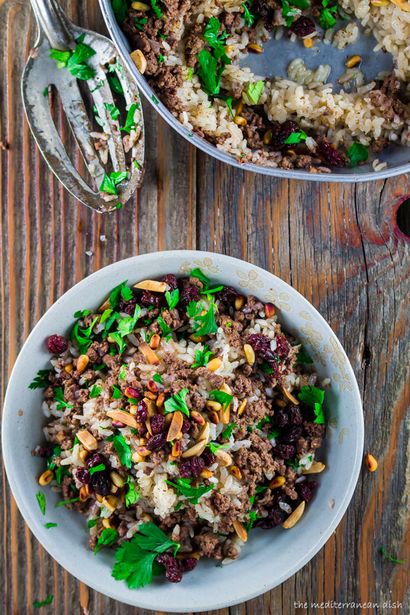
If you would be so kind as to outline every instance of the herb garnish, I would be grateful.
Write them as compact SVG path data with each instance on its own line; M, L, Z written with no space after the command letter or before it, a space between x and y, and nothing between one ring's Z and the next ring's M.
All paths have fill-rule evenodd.
M293 131L285 140L284 143L289 145L298 144L298 143L306 141L306 140L308 136L303 130Z
M39 491L39 492L36 493L36 497L40 510L43 515L45 515L46 511L46 499L44 493Z
M58 410L62 410L67 408L71 409L75 406L72 404L64 401L64 392L62 387L57 387L54 389L54 393L55 399L57 403L56 409Z
M223 411L225 411L231 403L233 399L233 395L227 393L223 391L217 390L211 390L209 393L209 397L210 399L218 402L222 405L223 409Z
M249 82L245 88L244 93L248 100L250 104L256 105L259 104L260 99L263 92L264 87L265 83L263 80L259 80L255 82Z
M360 143L354 142L347 151L347 156L349 160L352 167L357 166L360 162L364 162L368 160L369 155L368 148Z
M159 1L157 0L151 0L151 6L154 13L157 18L157 19L161 19L162 15L163 17L163 12L160 7L159 5Z
M228 36L228 34L225 30L218 34L221 28L221 24L218 18L212 16L207 23L203 32L203 36L206 41L210 47L214 48L223 47Z
M199 280L203 284L203 288L199 290L201 294L209 295L214 294L224 289L224 285L220 284L214 285L211 281L199 268L194 268L190 273L190 277L193 277Z
M126 507L129 507L137 503L141 496L140 492L136 489L136 487L135 482L130 479L130 477L128 477L127 482L127 491L125 495L125 501Z
M52 594L48 594L50 595L47 595L46 599L42 601L34 601L33 603L33 607L37 609L42 607L45 606L52 604L54 597Z
M152 378L154 382L161 384L163 384L162 377L160 374L154 374Z
M192 369L203 366L206 366L208 362L209 362L212 355L212 352L207 345L203 345L203 347L201 348L196 348L195 353L195 360L191 367L192 367Z
M112 103L104 103L105 108L108 112L112 120L116 120L118 119L120 115L120 111L116 105Z
M319 424L325 424L325 418L323 406L324 399L325 395L325 391L316 387L312 386L303 386L299 394L298 395L298 399L307 405L313 408L316 418L314 419L314 423Z
M248 7L247 2L243 2L241 6L244 10L244 21L246 26L251 27L253 24L255 20L255 16L251 13Z
M93 527L95 527L98 521L98 518L94 518L87 521L87 527L91 529Z
M96 398L100 396L102 389L100 386L94 384L91 389L89 395L90 399Z
M300 364L313 364L313 361L309 355L304 347L305 346L300 346L297 356L297 363Z
M174 309L178 303L180 298L180 292L178 288L174 289L174 290L165 292L165 298L167 302L168 306L170 310Z
M72 498L60 501L55 504L56 507L60 507L65 506L68 504L75 503L81 500L80 499L79 497L74 497Z
M228 424L226 428L221 432L221 437L224 439L229 439L231 436L233 432L233 431L237 426L238 425L234 422L233 422L229 424Z
M212 302L208 310L205 314L202 314L203 308L202 303L191 301L187 307L187 313L190 318L193 318L194 322L193 330L196 336L208 335L217 331L218 327L215 318L216 305Z
M227 36L226 32L219 34L221 24L217 18L213 16L209 19L208 23L205 27L203 35L206 41L213 51L202 49L197 56L198 64L197 73L204 89L209 95L214 96L220 93L221 76L226 65L231 63L230 58L226 55L225 48L225 40Z
M37 374L33 380L30 384L28 388L33 389L42 388L46 388L50 383L48 377L51 371L51 370L46 369L44 370L38 370Z
M222 450L224 450L229 447L229 444L220 444L216 442L209 442L209 444L207 445L213 454L217 453L217 451Z
M134 103L130 105L130 106L127 113L125 124L122 128L121 126L121 131L123 131L129 133L134 129L136 128L136 123L134 119L135 112L139 106L138 103Z
M108 175L104 173L103 179L99 187L99 191L111 195L118 195L117 186L126 179L128 178L128 171L118 171L116 172L112 172Z
M289 28L291 26L294 20L294 17L299 17L300 13L301 13L300 9L296 8L290 6L291 3L286 0L281 0L282 4L282 15L285 19L286 24ZM293 1L292 4L294 4Z
M188 388L184 388L174 395L165 401L164 405L165 409L165 414L172 413L170 412L180 411L188 417L190 416L190 412L188 407L186 403L186 397L188 393Z
M338 5L329 6L330 0L322 0L322 5L323 7L320 12L319 19L320 26L325 30L329 29L335 26L337 22L334 16L338 11Z
M139 526L139 532L133 536L132 540L123 542L117 550L115 554L116 562L113 568L112 575L116 580L125 580L129 589L136 589L144 586L148 584L152 581L153 574L159 573L161 569L155 562L157 555L172 549L174 557L180 548L180 544L170 540L164 532L153 523L147 523Z
M131 448L126 441L123 435L119 434L113 438L113 444L122 465L130 469L132 465L132 453Z
M58 526L58 524L53 522L48 522L44 524L44 526L46 529L50 529Z
M94 549L94 554L96 554L100 551L103 546L110 546L115 543L118 537L118 531L113 528L105 528L101 533Z
M111 308L115 309L119 303L120 299L127 301L131 300L133 297L133 293L132 289L127 286L127 279L112 289L110 293L108 301L111 307Z
M76 45L74 50L61 51L56 49L51 49L49 55L56 61L58 69L67 68L73 76L80 80L87 80L94 77L96 73L95 69L89 66L85 61L93 56L97 52L88 45L84 43L85 33L76 40Z
M393 563L398 564L404 564L405 562L405 560L401 560L389 554L383 546L381 546L379 550L379 552L382 556L385 559Z
M212 490L214 486L204 486L192 487L190 483L190 479L186 478L178 478L174 480L176 481L166 480L165 482L173 487L177 490L179 494L187 498L191 504L197 504L202 496Z
M88 471L90 475L92 475L96 473L104 471L106 468L106 466L102 463L100 464L99 464L90 468L89 469Z
M163 334L164 335L166 335L172 333L172 330L167 324L161 316L160 315L157 319L157 321L160 327Z
M112 398L115 399L121 399L122 397L122 393L119 387L115 385L113 385L112 388Z

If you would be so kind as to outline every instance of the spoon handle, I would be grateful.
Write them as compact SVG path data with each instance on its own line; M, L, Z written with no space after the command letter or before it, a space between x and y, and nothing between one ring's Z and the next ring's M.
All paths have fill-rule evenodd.
M61 8L55 0L30 0L36 19L39 31L46 36L52 48L60 50L66 50L70 48L70 44L72 37L69 26L69 22Z

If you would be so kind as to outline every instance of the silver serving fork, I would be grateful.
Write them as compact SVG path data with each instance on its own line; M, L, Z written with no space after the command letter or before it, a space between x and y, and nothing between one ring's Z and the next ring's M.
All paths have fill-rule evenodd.
M36 142L50 168L67 190L81 202L99 212L105 212L118 208L128 200L141 183L143 174L144 146L143 114L138 91L128 71L119 61L115 47L111 41L103 36L76 26L69 21L55 0L30 0L38 26L38 36L34 47L31 51L22 78L22 96L27 119ZM58 92L67 118L83 157L91 179L85 180L78 172L70 158L59 135L52 116L48 94L49 86L54 86ZM95 72L95 76L85 81L79 81L65 68L58 68L55 60L50 57L50 48L62 51L73 50L79 37L97 53L85 61ZM116 105L107 76L115 80L117 92L122 90L125 110L135 109L129 132L123 137L120 128L120 118L112 119L112 110ZM88 98L102 128L95 132L86 110L84 98ZM128 172L128 177L119 182L119 172ZM104 190L107 177L115 180L108 183L108 191Z

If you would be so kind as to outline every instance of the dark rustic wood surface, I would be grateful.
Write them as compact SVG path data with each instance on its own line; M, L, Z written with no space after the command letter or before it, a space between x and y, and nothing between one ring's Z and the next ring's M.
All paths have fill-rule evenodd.
M408 503L410 471L409 426L409 328L406 319L409 293L409 240L396 227L396 208L400 199L410 192L410 180L406 177L353 186L278 181L229 168L195 150L161 121L149 106L145 106L147 137L146 175L143 189L130 205L111 215L99 216L81 206L65 193L45 166L26 125L20 98L20 75L33 38L34 25L27 0L0 0L0 140L7 149L0 150L1 234L1 358L2 394L17 354L34 323L58 297L80 279L104 265L134 254L169 248L198 248L218 251L246 259L274 272L302 292L332 325L350 357L364 400L366 447L380 460L378 473L362 472L353 500L340 526L317 556L307 566L280 587L248 603L221 611L221 615L316 613L410 613ZM54 593L54 604L43 611L64 615L84 614L143 615L143 611L117 603L91 590L69 575L45 552L26 527L14 503L3 470L1 508L2 527L0 612L5 615L32 614L32 602ZM81 2L65 2L74 20L104 31L96 0ZM294 602L332 601L378 602L377 608L295 608ZM407 566L396 566L379 558L379 546L407 560ZM382 604L388 600L402 602L402 609L390 609ZM69 133L57 109L57 121L63 134Z

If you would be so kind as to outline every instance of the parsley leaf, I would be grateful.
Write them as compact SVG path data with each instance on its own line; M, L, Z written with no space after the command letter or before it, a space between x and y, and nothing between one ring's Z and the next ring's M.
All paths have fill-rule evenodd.
M45 606L52 604L54 597L52 594L48 594L50 595L47 595L46 599L42 601L34 601L33 603L33 607L37 609L42 607Z
M320 26L325 30L329 29L335 26L337 22L334 15L338 10L337 4L333 6L328 6L330 0L322 0L322 6L325 7L320 10L319 20Z
M120 389L115 385L113 385L112 388L112 398L115 399L121 399L122 397L122 393Z
M45 515L46 511L46 499L44 493L39 491L39 492L36 493L36 497L40 510L43 515Z
M73 316L74 316L75 319L82 319L91 314L91 310L87 309L83 309L85 310L79 310L75 312Z
M121 298L123 298L124 292L127 297L127 291L124 289L130 289L132 297L132 291L127 285L127 279L111 290L108 301L112 309L115 309L118 305ZM128 300L130 299L125 299Z
M166 480L165 482L173 487L177 490L179 494L187 498L191 504L197 504L202 496L212 490L214 486L206 486L192 487L189 479L185 478L178 478L174 480L176 481Z
M127 482L127 491L125 495L125 501L126 507L129 507L137 503L141 496L140 492L137 489L134 481L132 481L129 476Z
M59 501L54 505L57 507L62 507L67 505L68 504L75 503L81 500L80 499L79 497L74 497L69 499Z
M158 0L151 0L151 6L154 13L157 18L157 19L161 19L162 15L163 17L163 12L159 5L159 4Z
M313 361L303 346L300 346L297 356L297 363L300 364L313 364Z
M251 27L253 24L255 20L255 16L251 13L247 5L247 2L243 2L241 6L244 10L244 21L246 26Z
M112 172L108 175L104 173L103 179L99 187L99 191L111 195L118 195L117 185L118 185L123 181L128 178L128 171L118 172Z
M209 398L212 400L219 402L222 406L224 411L226 410L231 403L233 399L233 395L227 393L223 391L217 390L211 390L209 393Z
M354 142L347 151L347 155L349 159L351 167L357 166L360 162L364 162L368 160L369 155L368 148L360 143Z
M96 398L100 396L102 389L100 386L94 384L91 389L89 395L90 399Z
M66 67L73 76L80 80L87 80L94 77L96 73L95 69L89 66L85 61L96 54L95 50L83 42L85 35L83 35L77 39L74 50L61 51L56 49L51 49L49 55L53 59L55 60L59 69Z
M58 526L58 524L53 522L48 522L44 524L44 526L46 529L50 529Z
M214 294L220 291L225 287L221 284L217 285L212 284L211 280L197 267L190 272L190 276L198 279L203 284L203 288L200 290L201 294Z
M102 463L99 464L90 468L89 469L88 471L90 475L92 475L96 473L104 471L106 468L106 466Z
M113 332L115 333L110 333L110 337L114 343L115 342L118 346L119 355L120 354L121 354L125 351L126 347L126 343L123 339L122 335L118 332Z
M308 135L302 130L298 130L300 131L295 131L290 134L285 140L284 143L289 145L296 144L306 141Z
M205 335L209 335L217 332L218 328L215 318L215 313L216 305L212 302L208 311L203 315L197 315L195 318L196 326L194 330L195 335L200 336Z
M118 537L118 531L113 528L105 528L101 533L99 537L96 545L94 549L94 554L99 552L103 546L109 546L113 545L116 541Z
M123 364L120 369L119 376L119 380L124 380L126 379L127 371L127 364Z
M96 526L98 521L97 517L92 519L89 519L87 522L87 527L91 529L91 528Z
M246 87L244 91L245 95L249 101L249 103L255 105L259 104L259 101L263 92L265 83L263 80L259 80L255 82L249 82Z
M160 374L154 374L152 378L154 382L161 384L163 384L162 377Z
M203 37L210 46L214 48L225 45L225 41L229 34L225 31L219 34L220 27L221 29L221 24L218 18L212 16L209 20L204 29L203 33Z
M44 370L40 370L38 371L36 376L30 384L29 387L31 389L44 388L48 387L50 383L48 377L51 372L51 370L46 369Z
M120 111L116 105L112 103L104 103L105 108L108 112L112 120L114 120L118 119L120 115Z
M220 444L216 442L211 442L206 446L208 446L212 453L214 454L219 450L225 450L227 447L228 449L229 444Z
M64 401L64 392L62 387L58 387L54 389L54 393L55 399L57 402L57 407L56 405L57 410L62 410L66 408L70 409L74 407L74 405L70 403Z
M120 24L125 20L128 14L128 4L129 4L127 0L112 0L111 4L112 6L113 11L117 21Z
M131 448L126 441L123 435L119 434L113 438L113 444L122 465L128 468L132 468L132 453Z
M379 550L379 552L382 556L385 559L393 563L398 564L404 564L405 562L405 560L401 560L389 554L383 546L381 546Z
M203 347L201 348L196 348L195 353L195 360L191 367L192 367L192 369L203 366L206 366L208 362L209 362L212 355L212 352L207 345L203 345Z
M174 290L165 292L165 298L167 302L168 306L170 310L174 309L178 303L180 298L180 292L178 288L174 289Z
M237 426L237 424L233 422L233 423L228 424L226 428L221 432L221 437L225 439L229 439L231 436L234 430Z
M136 128L136 123L134 119L135 112L139 106L138 103L135 103L131 104L128 110L125 122L125 126L121 127L121 131L127 132L129 134L132 130Z
M157 319L157 321L160 327L163 334L166 335L170 333L172 333L172 329L169 327L161 316L160 315Z
M316 387L312 386L303 386L299 394L298 395L298 399L307 405L313 408L314 412L316 416L314 423L319 424L325 424L325 418L323 406L324 399L325 395L325 391Z
M188 303L186 310L186 312L189 318L194 318L199 315L200 315L203 310L203 305L201 302L197 302L193 300Z
M188 393L188 388L184 388L174 395L165 401L164 405L165 409L165 414L172 413L170 412L180 411L188 417L190 416L190 412L188 407L186 403L186 397Z

